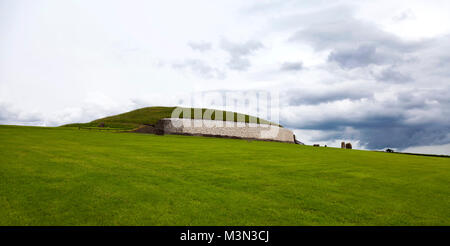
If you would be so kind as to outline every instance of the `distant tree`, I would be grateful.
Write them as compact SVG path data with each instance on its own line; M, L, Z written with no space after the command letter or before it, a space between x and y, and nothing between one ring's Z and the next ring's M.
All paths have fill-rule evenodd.
M391 153L395 152L394 151L394 150L388 148L387 150L386 148L386 152Z
M348 149L352 149L352 147L351 143L346 143L345 148Z

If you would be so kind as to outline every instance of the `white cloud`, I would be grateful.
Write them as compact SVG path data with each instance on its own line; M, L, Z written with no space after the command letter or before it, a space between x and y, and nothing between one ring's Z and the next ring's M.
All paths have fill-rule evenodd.
M402 150L402 152L413 153L429 154L444 155L450 155L450 144L446 144L442 145L438 145L424 146L420 146L410 147Z

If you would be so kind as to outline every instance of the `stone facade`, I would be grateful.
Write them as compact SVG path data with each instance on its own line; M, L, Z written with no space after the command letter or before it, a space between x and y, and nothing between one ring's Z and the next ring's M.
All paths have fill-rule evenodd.
M209 136L224 137L248 139L274 141L294 143L294 133L288 129L272 125L259 124L253 123L207 120L199 119L165 118L160 120L156 126L156 128L163 130L164 134L179 134L192 135Z

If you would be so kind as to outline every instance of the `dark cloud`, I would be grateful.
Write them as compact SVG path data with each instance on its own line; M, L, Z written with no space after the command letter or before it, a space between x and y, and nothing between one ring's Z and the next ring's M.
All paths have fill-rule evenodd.
M440 145L450 143L450 127L447 125L433 125L411 126L397 126L397 127L388 124L375 128L363 129L359 138L360 142L364 144L371 149L379 149L389 147L393 147L402 149L413 146L436 145Z
M316 123L318 124L301 126L301 129L306 129L321 130L324 134L319 138L313 139L316 141L333 141L337 139L350 139L359 140L361 145L371 149L379 149L387 147L404 148L413 146L436 145L446 144L450 143L450 126L447 124L433 123L417 125L412 125L405 123L403 117L387 116L373 116L362 119L354 120L342 118L332 119L326 119L328 120ZM345 130L348 128L354 129L354 131L348 132ZM295 125L289 126L295 128Z
M381 81L397 83L403 83L413 81L413 78L398 71L391 67L386 69L385 69L379 74L374 76L378 79L377 80Z
M345 69L350 69L360 67L366 67L372 64L377 65L389 64L390 65L409 61L411 54L425 48L429 47L431 43L430 40L408 41L402 39L394 34L382 30L377 26L371 23L356 19L350 15L346 16L339 14L333 14L332 10L327 10L329 15L324 18L320 12L310 16L312 24L297 31L289 38L290 42L306 43L312 46L315 50L319 51L330 50L328 58L328 62L335 62Z
M197 51L204 52L212 49L212 44L208 42L189 42L188 45L190 47L194 50Z
M300 23L295 32L290 37L288 41L301 44L309 44L314 50L329 53L326 63L339 65L321 67L325 72L336 76L336 81L361 81L348 87L338 87L332 86L314 90L289 90L283 97L291 112L283 115L281 123L291 128L321 131L314 141L333 141L341 139L350 139L359 140L361 145L372 150L391 146L400 149L415 146L450 144L450 101L449 59L450 55L450 39L449 35L415 41L405 40L392 33L384 31L376 25L354 18L351 9L339 7L326 9L304 15L290 16L284 23ZM414 17L410 11L405 11L396 17L396 22Z
M350 139L359 140L360 144L370 149L378 149L387 147L404 148L415 146L450 144L450 119L446 116L450 114L449 101L445 91L440 91L436 89L428 90L418 90L411 89L396 93L386 100L380 100L373 97L358 99L359 94L354 95L344 92L333 98L333 93L325 93L315 98L307 98L303 100L287 100L291 106L308 106L307 111L297 107L297 115L294 119L290 119L288 114L283 116L281 123L291 128L300 129L318 130L323 132L320 137L313 140L318 141L333 141L337 139ZM326 105L333 99L343 98L351 103L341 104L337 103ZM315 104L307 104L315 101ZM349 127L352 131L346 131ZM357 98L351 100L352 96Z
M367 126L363 125L349 126L352 124L346 124L346 127L337 127L333 128L333 131L326 130L323 135L314 139L314 141L332 141L338 139L351 139L358 140L361 145L369 149L397 148L401 150L413 146L418 146L441 145L450 143L450 127L445 125L417 126L409 126L399 125L396 119L392 118L392 119L387 118L385 119L378 119L377 121L379 125L372 123ZM357 130L351 131L345 131L349 127ZM323 125L324 128L329 126Z
M286 62L282 64L280 69L283 71L299 71L303 69L303 63L301 62Z
M189 69L193 72L202 77L208 79L215 78L219 79L223 79L227 76L226 75L223 71L217 68L213 67L209 65L203 61L198 59L188 59L180 63L173 63L172 66L175 69L185 69L185 68Z
M304 120L304 122L296 124L287 124L293 128L297 128L313 130L331 131L333 132L337 130L341 132L339 137L345 138L345 131L340 131L348 127L358 130L367 129L372 129L383 128L387 126L391 127L395 127L400 126L403 119L401 114L400 116L392 115L389 113L384 114L382 113L378 113L373 115L367 114L357 117L353 117L352 115L338 114L340 115L331 114L323 119L314 119ZM338 135L335 134L334 137Z
M264 47L261 42L253 40L248 41L243 43L237 43L231 42L225 39L221 40L221 48L227 52L231 56L227 64L228 68L235 70L244 71L248 69L251 65L250 61L247 57L253 54L258 50Z
M350 69L358 67L363 67L367 66L371 64L380 64L388 62L392 62L392 57L388 55L384 55L377 52L377 47L370 45L362 45L355 49L343 50L332 51L328 57L328 61L338 63L341 67L345 68Z

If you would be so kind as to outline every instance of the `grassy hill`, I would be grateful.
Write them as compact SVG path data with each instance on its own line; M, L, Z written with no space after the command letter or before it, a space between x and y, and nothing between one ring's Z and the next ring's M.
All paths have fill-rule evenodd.
M0 126L0 225L450 225L450 158L429 157L331 148L321 148L282 143L170 135L165 136L80 130L70 127L49 128L37 127Z
M102 122L106 128L129 130L137 128L142 125L153 125L157 123L160 119L165 118L170 118L173 110L176 108L174 107L147 107L145 108L137 109L132 111L120 114L99 119L93 121L88 123L78 123L65 125L63 126L74 127L97 128ZM238 121L238 118L244 116L245 122L249 122L252 117L260 124L275 124L270 122L256 117L238 113L232 112L234 115L234 122ZM226 113L230 111L220 111L222 114L222 119L225 120L231 120L226 118ZM191 112L191 118L194 118L194 108L190 108ZM216 120L216 111L212 115L211 119ZM207 109L202 108L202 116ZM182 113L179 117L183 117Z

